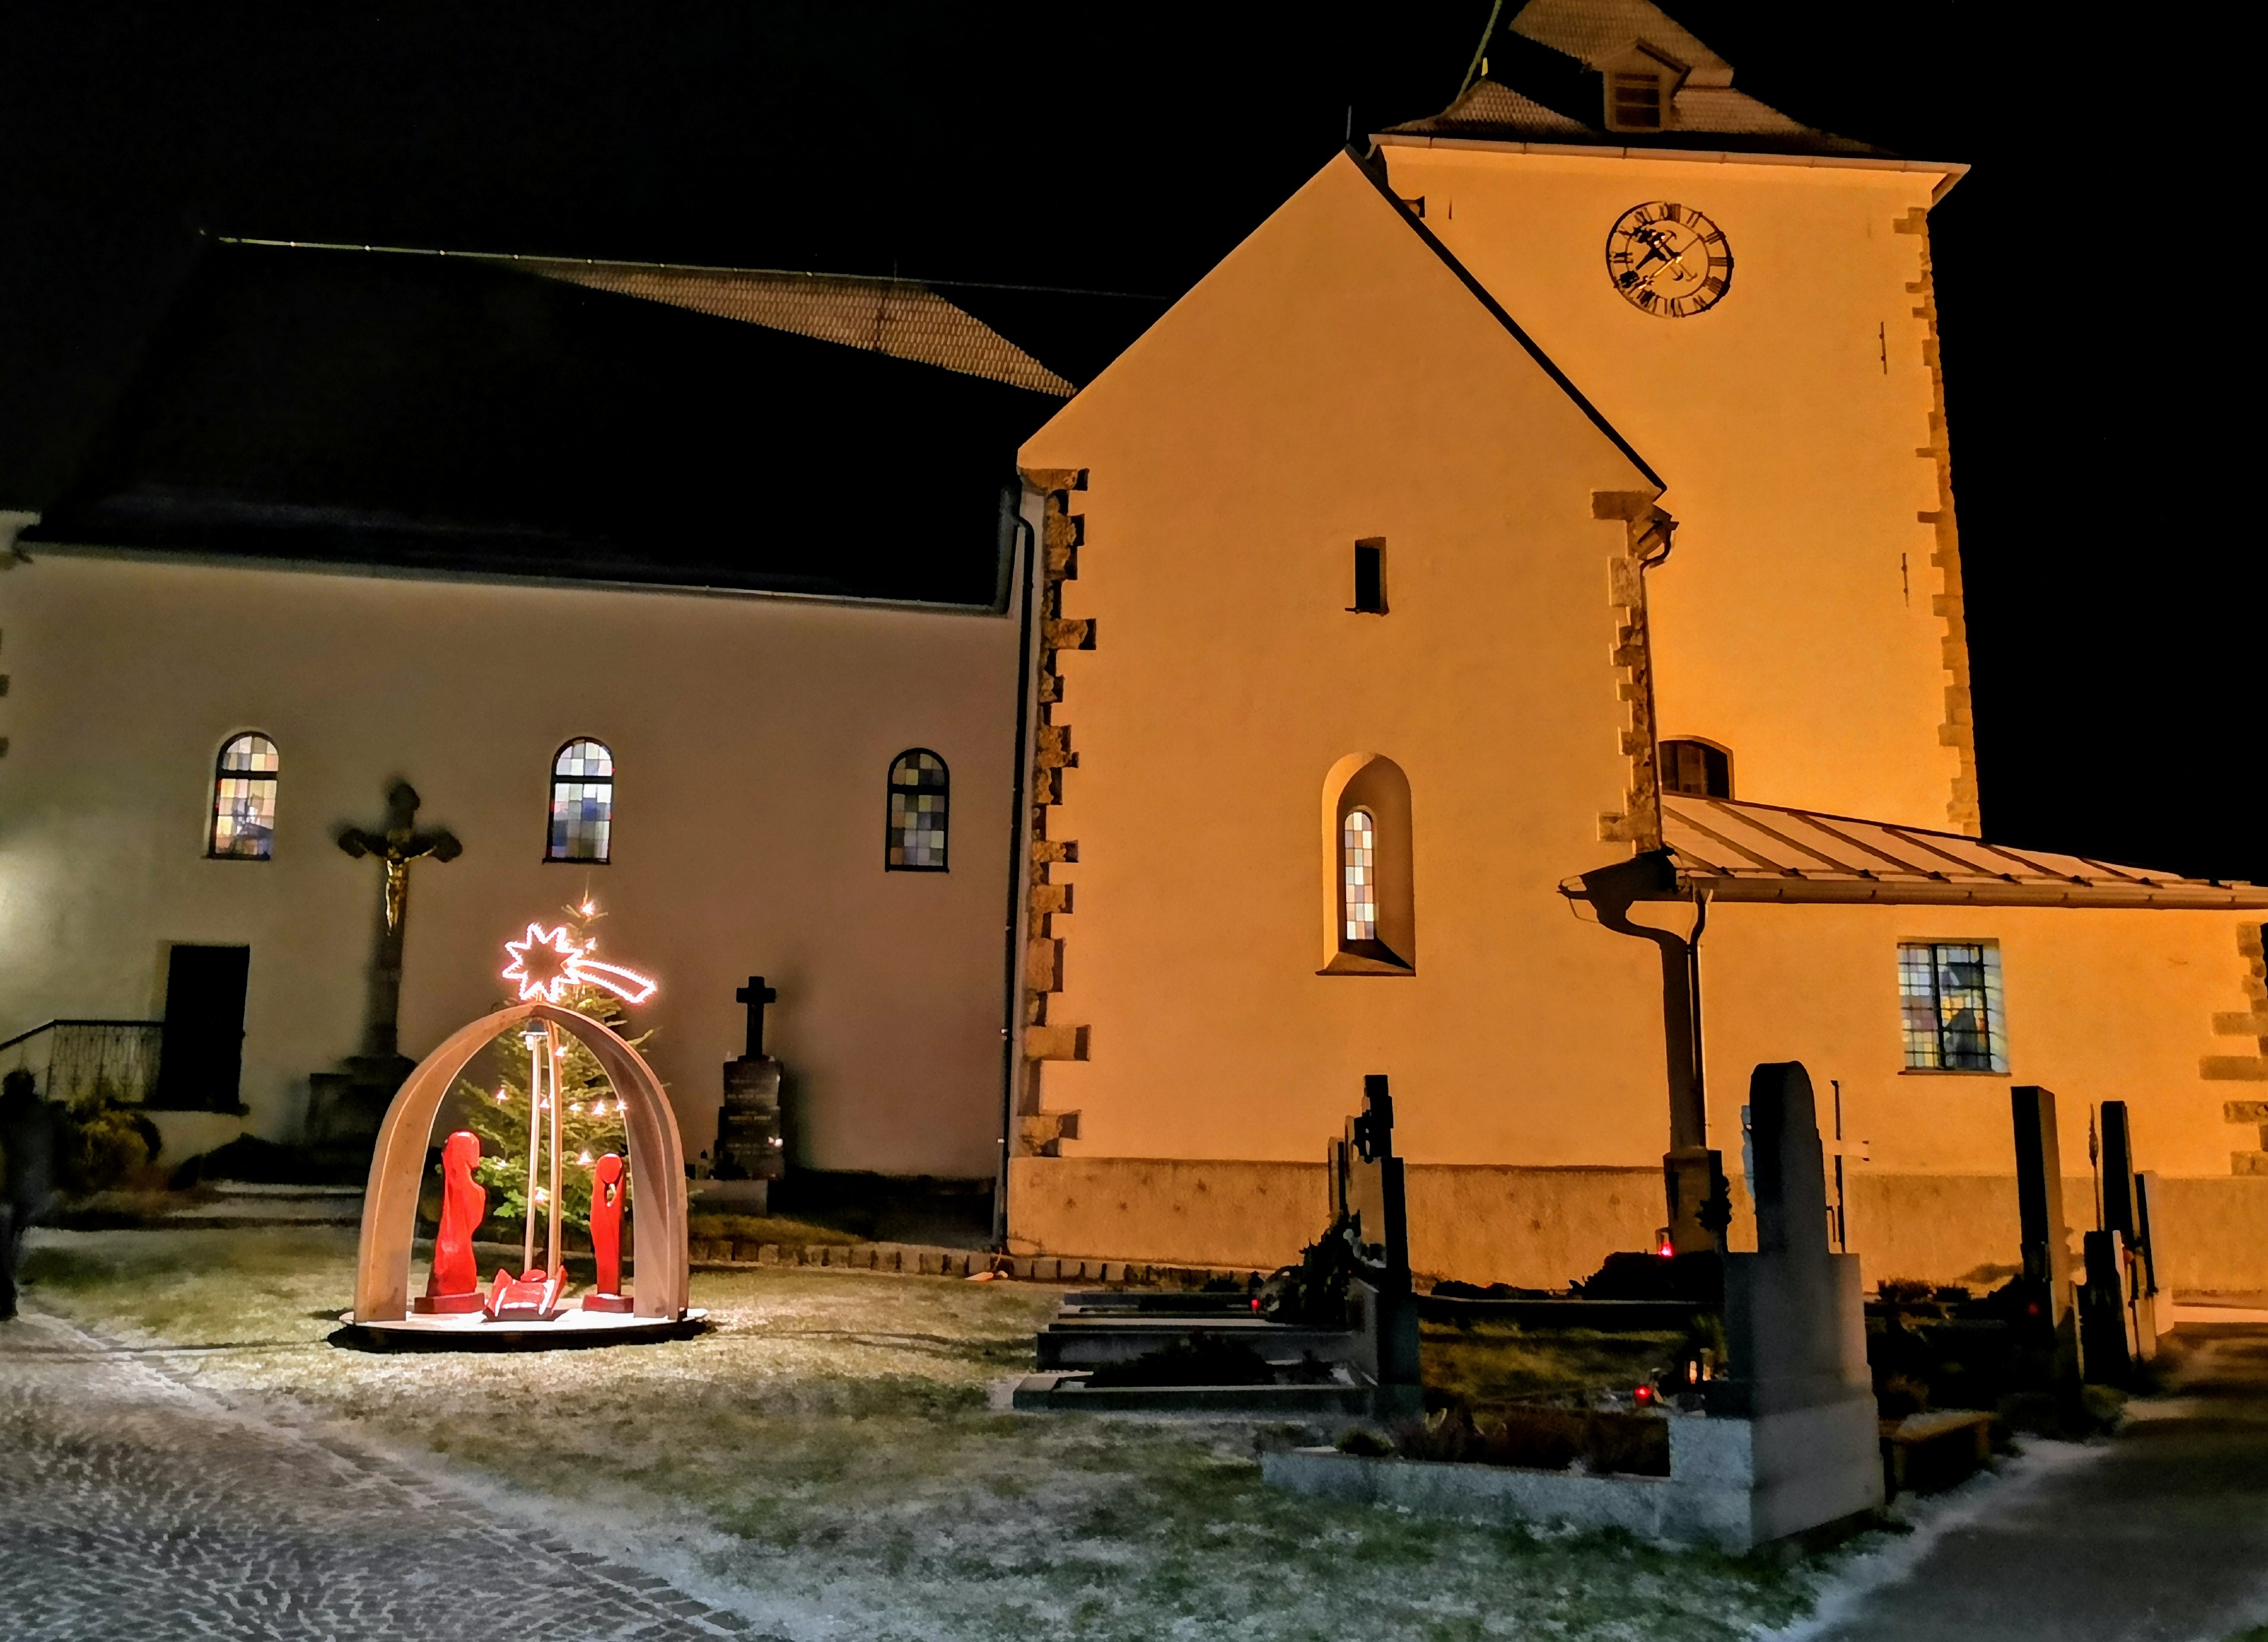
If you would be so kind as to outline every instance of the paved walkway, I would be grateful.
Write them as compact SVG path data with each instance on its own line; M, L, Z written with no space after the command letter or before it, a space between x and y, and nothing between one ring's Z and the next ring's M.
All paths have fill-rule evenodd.
M2181 1363L2168 1397L2132 1405L2135 1417L2103 1454L2044 1475L2033 1486L1939 1539L1903 1578L1874 1590L1850 1617L1811 1634L1820 1642L2212 1642L2268 1621L2268 1326L2228 1325L2184 1332Z
M556 1537L504 1521L468 1498L389 1461L234 1411L162 1372L163 1357L113 1350L55 1319L27 1315L0 1326L0 1628L12 1642L88 1642L99 1638L350 1639L354 1642L492 1642L496 1638L678 1642L750 1635L745 1621L682 1596L662 1580L575 1550Z

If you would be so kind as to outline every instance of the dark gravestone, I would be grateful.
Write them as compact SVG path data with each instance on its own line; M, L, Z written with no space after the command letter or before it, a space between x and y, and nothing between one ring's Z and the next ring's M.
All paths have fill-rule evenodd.
M2085 1379L2092 1383L2122 1385L2131 1377L2134 1365L2125 1297L2125 1263L2119 1233L2102 1228L2083 1233L2084 1277L2078 1304L2080 1353Z
M2054 1093L2038 1086L2015 1086L2011 1092L2020 1226L2021 1317L2028 1377L2041 1386L2075 1389L2078 1374L2078 1342L2072 1301L2072 1271L2064 1210L2058 1126Z
M711 1152L711 1176L719 1182L766 1182L783 1176L784 1162L780 1108L781 1064L764 1050L764 1010L778 995L761 976L752 976L734 997L748 1012L745 1054L723 1064L723 1095L717 1138ZM743 1194L761 1211L760 1191Z
M1872 1397L1858 1256L1833 1254L1829 1244L1824 1169L1810 1080L1800 1063L1760 1064L1752 1075L1749 1100L1755 1160L1756 1253L1726 1255L1725 1292L1727 1372L1710 1387L1708 1411L1751 1418Z
M2121 1234L2130 1247L2137 1241L2137 1224L2134 1207L2132 1155L2127 1108L2124 1101L2103 1101L2101 1113L2103 1228Z
M1344 1225L1352 1248L1355 1267L1349 1286L1361 1310L1354 1323L1366 1342L1358 1366L1371 1376L1378 1388L1377 1411L1381 1417L1417 1413L1422 1406L1418 1326L1410 1267L1404 1163L1392 1151L1393 1106L1386 1075L1365 1077L1364 1112L1348 1122L1345 1137L1331 1143L1329 1171L1334 1225Z
M2139 1362L2155 1355L2156 1336L2154 1271L2145 1234L2140 1182L2134 1171L2128 1109L2124 1101L2105 1101L2101 1107L2102 1227L2085 1236L2086 1282L2080 1295L2080 1335L2086 1379L2102 1383L2125 1383Z

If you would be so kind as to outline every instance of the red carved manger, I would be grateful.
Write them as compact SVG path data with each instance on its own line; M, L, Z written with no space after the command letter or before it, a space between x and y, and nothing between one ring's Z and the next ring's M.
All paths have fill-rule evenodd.
M701 1328L703 1314L688 1308L687 1192L681 1139L662 1086L634 1046L602 1022L538 996L467 1025L420 1063L394 1097L377 1139L364 1203L354 1310L346 1322L358 1342L413 1350L605 1344L678 1336ZM499 1269L484 1289L479 1280L472 1239L486 1211L487 1193L473 1174L482 1156L479 1136L459 1130L443 1145L441 1222L423 1295L410 1298L412 1240L428 1140L443 1098L472 1058L497 1036L517 1027L531 1048L527 1206L519 1270ZM598 1062L620 1103L630 1156L610 1152L592 1160L591 1232L597 1281L578 1301L568 1299L561 1246L563 1168L559 1101L562 1033L578 1038ZM625 1293L622 1278L625 1187L635 1179L639 1199L630 1226L637 1283ZM541 1247L535 1235L539 1211L546 1222Z

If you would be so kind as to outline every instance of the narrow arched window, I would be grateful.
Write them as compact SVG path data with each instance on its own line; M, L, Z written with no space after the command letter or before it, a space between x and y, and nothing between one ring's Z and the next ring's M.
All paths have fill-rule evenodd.
M258 733L245 733L231 739L222 748L217 764L210 853L213 858L265 860L271 857L280 761L275 742Z
M886 871L946 871L949 796L949 773L944 760L931 751L917 748L901 754L891 764L888 781Z
M1373 942L1377 938L1377 891L1376 827L1374 819L1366 810L1351 810L1344 818L1342 845L1343 900L1345 942Z
M553 764L547 860L605 864L609 858L614 774L612 754L604 744L586 738L569 741L556 755Z
M1661 786L1666 792L1729 799L1733 795L1730 754L1727 749L1716 744L1695 739L1665 740L1658 745Z
M1356 754L1339 760L1327 776L1322 794L1324 938L1322 975L1411 975L1416 971L1416 945L1412 813L1408 779L1394 761L1375 754Z

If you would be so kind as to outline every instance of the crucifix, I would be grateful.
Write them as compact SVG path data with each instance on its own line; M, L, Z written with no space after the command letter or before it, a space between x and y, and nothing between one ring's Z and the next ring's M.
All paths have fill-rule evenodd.
M338 846L351 858L376 857L384 867L383 919L372 978L369 1020L366 1029L365 1056L387 1059L398 1057L398 1019L409 864L423 858L446 863L463 852L460 840L446 830L418 831L415 824L420 797L406 782L396 782L387 793L388 814L383 832L372 833L349 827L340 830Z
M777 990L767 986L763 976L750 976L747 984L735 992L735 1000L746 1006L747 1014L745 1058L753 1061L763 1058L764 1012L767 1005L778 1000Z

